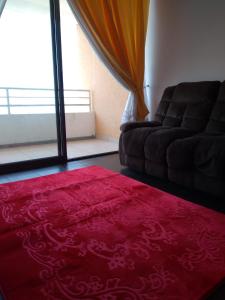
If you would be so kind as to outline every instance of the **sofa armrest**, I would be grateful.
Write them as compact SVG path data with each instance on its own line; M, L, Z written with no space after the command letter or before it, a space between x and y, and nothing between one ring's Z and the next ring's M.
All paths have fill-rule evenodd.
M140 121L138 122L129 122L125 123L120 126L120 130L123 132L137 128L144 127L154 127L163 125L159 122L155 121Z

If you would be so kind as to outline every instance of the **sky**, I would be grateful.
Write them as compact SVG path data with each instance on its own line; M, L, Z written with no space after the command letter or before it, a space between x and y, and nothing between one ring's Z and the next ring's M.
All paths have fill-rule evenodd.
M8 0L0 20L0 87L15 87L50 88L54 88L52 54L50 18L50 11L48 1L44 0ZM63 61L64 73L65 71L64 85L68 88L89 88L84 78L80 77L82 67L79 63L79 42L77 34L77 23L66 1L67 0L60 0L61 10L61 19L62 25L61 29L62 35Z

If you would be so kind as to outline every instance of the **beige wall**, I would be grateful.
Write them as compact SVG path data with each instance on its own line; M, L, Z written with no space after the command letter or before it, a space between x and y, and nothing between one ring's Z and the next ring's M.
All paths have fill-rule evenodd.
M106 68L99 60L95 54L94 58L93 71L92 85L93 97L93 108L95 112L96 116L96 135L98 138L113 139L119 139L120 130L119 130L121 119L122 113L124 109L128 95L128 91L123 88L114 78L111 74Z
M151 86L150 92L151 98L151 107L154 111L163 91L166 86L176 84L183 81L218 80L225 80L225 1L223 0L172 0L168 1L162 0L151 0L151 10L148 42L149 44L147 57L148 61L148 81Z
M80 62L83 67L81 77L85 78L85 81L89 83L92 94L92 101L93 109L95 113L96 131L96 135L98 138L102 138L110 140L118 139L120 132L120 124L122 113L124 109L128 95L128 91L124 88L119 83L106 68L92 49L80 28L79 31L79 39L80 49L79 47Z

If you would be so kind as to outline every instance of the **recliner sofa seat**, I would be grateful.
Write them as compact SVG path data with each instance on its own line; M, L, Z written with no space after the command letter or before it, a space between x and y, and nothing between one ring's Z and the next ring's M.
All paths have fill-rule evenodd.
M225 185L225 178L224 174L225 166L225 82L221 83L218 81L205 81L203 82L181 83L176 86L166 88L160 102L153 122L132 122L125 124L121 127L120 146L120 156L121 164L125 165L137 171L162 178L167 178L172 181L185 186L209 192L218 196L222 195L225 190L222 186Z

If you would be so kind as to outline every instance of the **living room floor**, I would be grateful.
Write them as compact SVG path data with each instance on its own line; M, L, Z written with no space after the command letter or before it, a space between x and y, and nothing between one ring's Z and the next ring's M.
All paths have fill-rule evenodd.
M134 172L120 165L118 153L112 155L106 155L93 158L76 161L69 162L65 164L36 169L27 171L19 172L12 173L4 175L0 175L0 183L4 183L32 178L56 173L85 167L95 165L101 166L108 169L119 172L124 175L135 179L170 193L192 202L196 203L221 212L225 214L225 202L214 198L208 195L192 190L188 190L184 188L168 182L168 181L159 179ZM213 295L205 300L225 300L219 295L224 295L225 291L225 284L217 289Z
M7 147L0 148L0 164L35 159L39 158L46 157L56 156L58 151L56 143L42 143L38 144L24 145L19 146ZM118 151L118 142L94 138L90 138L88 139L77 140L67 141L67 147L68 157L69 159L82 157L83 156L95 155L104 152L104 153L109 152Z

